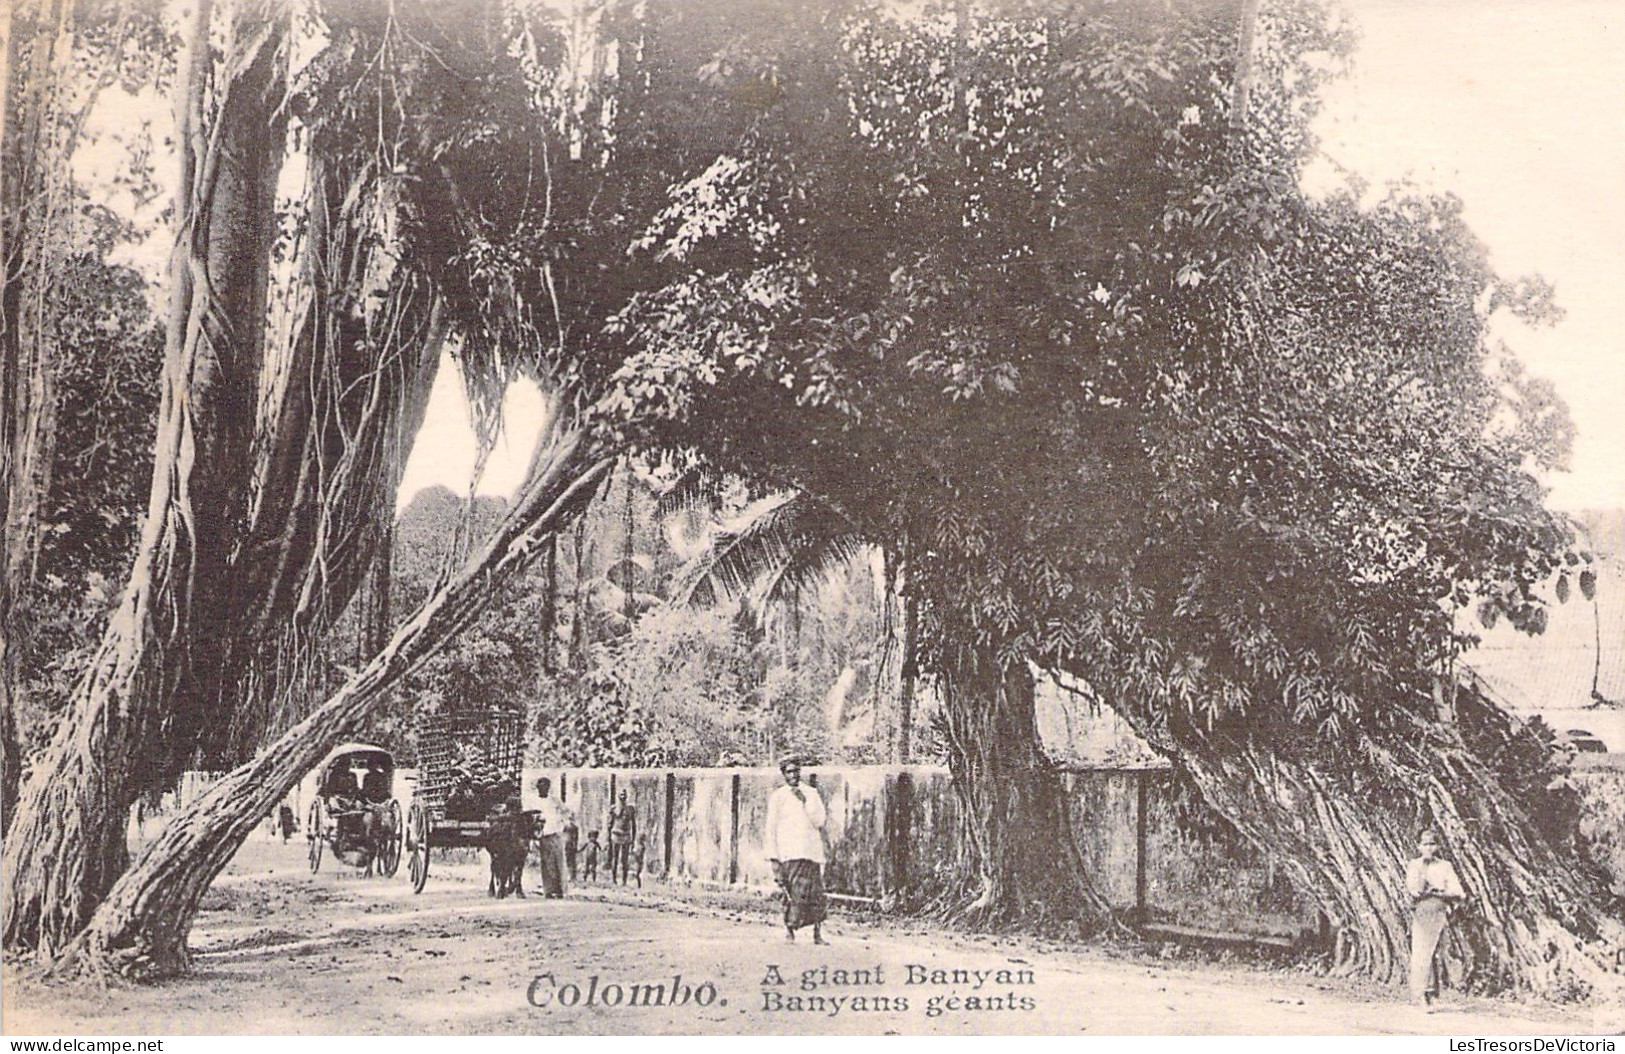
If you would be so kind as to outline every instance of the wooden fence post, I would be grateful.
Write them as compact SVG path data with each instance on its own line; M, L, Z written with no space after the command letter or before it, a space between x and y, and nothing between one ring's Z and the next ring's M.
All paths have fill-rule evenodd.
M731 778L730 856L729 869L729 885L737 884L739 871L739 832L740 810L741 774L734 772Z
M667 772L665 779L666 792L665 799L664 838L664 874L668 881L671 877L673 861L674 819L674 807L676 776L674 772Z
M1137 921L1144 922L1148 913L1148 868L1147 864L1149 777L1149 770L1141 769L1138 773L1137 787L1135 912Z

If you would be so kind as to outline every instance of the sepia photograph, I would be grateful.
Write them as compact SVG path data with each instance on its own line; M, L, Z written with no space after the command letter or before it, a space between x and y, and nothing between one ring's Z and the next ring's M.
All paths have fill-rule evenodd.
M1613 1052L1625 1014L1625 0L0 0L0 1031L9 1037L793 1035L1518 1037Z

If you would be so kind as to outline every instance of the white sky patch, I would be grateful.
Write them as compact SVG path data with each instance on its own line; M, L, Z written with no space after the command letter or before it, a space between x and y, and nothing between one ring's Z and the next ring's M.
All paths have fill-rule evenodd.
M398 513L420 489L441 484L460 496L465 496L477 462L477 444L457 364L448 356L443 356L426 411L425 421L406 464L397 499ZM505 425L475 487L477 494L512 497L524 480L546 415L545 402L535 383L527 380L512 384L504 397L503 410Z
M1331 86L1319 128L1327 155L1376 185L1407 177L1425 189L1454 192L1463 200L1465 220L1488 246L1494 267L1508 277L1537 272L1553 282L1566 321L1545 331L1509 326L1504 335L1533 373L1554 381L1578 428L1571 473L1551 477L1553 505L1568 509L1625 507L1625 195L1625 3L1620 0L1349 0L1347 7L1363 32L1352 78Z

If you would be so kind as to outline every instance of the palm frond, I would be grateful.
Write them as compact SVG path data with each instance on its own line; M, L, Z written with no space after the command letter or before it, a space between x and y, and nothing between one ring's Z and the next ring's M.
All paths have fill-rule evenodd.
M708 463L700 463L683 472L657 499L657 514L663 517L694 510L715 514L720 507L727 488L727 477L721 470Z
M862 552L865 541L852 524L828 506L798 492L781 492L753 502L734 521L719 528L709 547L679 572L673 587L676 603L701 606L718 603L722 598L751 596L762 603L790 601L830 571Z
M850 562L864 555L869 543L842 520L835 517L846 529L840 533L814 532L803 536L805 540L774 573L757 583L757 587L766 604L789 604L797 602L808 591L817 587L825 578Z

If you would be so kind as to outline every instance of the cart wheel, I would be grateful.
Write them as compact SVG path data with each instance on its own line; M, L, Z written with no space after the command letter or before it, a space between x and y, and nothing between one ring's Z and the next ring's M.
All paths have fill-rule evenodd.
M414 893L420 893L426 884L429 868L429 818L422 804L414 801L408 816L405 835L405 845L409 858L409 871Z
M384 835L378 850L378 865L381 875L386 878L394 877L400 864L405 830L399 803L391 799L387 809Z
M307 837L309 841L309 867L312 874L319 872L322 857L323 845L323 833L321 828L322 812L320 799L312 802L307 822Z

